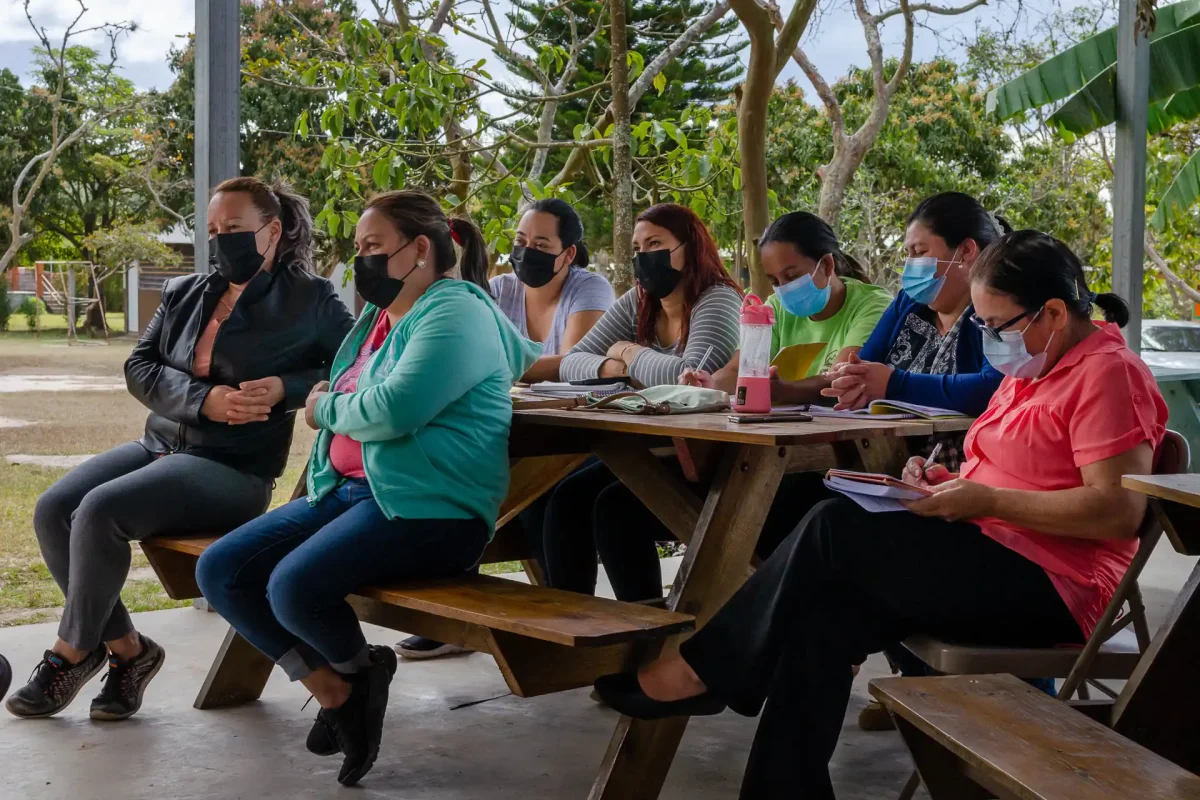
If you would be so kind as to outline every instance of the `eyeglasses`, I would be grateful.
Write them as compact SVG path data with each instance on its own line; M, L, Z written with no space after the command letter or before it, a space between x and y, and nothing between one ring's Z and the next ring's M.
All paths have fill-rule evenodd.
M1029 311L1025 311L999 326L993 328L988 326L983 319L976 314L971 316L971 322L979 328L981 332L998 342L1003 340L1001 334L1005 331L1024 318L1036 312Z

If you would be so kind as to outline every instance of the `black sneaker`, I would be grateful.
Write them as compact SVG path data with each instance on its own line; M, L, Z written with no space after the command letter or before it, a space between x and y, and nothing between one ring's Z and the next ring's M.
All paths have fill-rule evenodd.
M4 705L8 711L17 717L30 718L48 717L57 713L70 704L83 686L103 668L107 657L107 648L102 644L79 663L72 665L51 651L44 652L44 658L34 670L27 685L10 696Z
M351 677L351 693L346 703L335 709L323 709L320 715L330 727L339 749L345 757L338 776L339 784L352 787L372 768L378 754L395 655L385 648L370 648L371 666Z
M142 653L128 661L122 661L114 655L110 655L108 671L103 679L104 687L98 696L91 702L90 717L95 720L114 721L128 718L140 709L146 687L159 671L165 660L165 652L159 645L143 635L139 635L142 646Z
M330 756L339 752L339 746L336 740L331 723L325 715L325 709L320 709L306 740L306 746L309 751L318 756ZM371 646L368 651L372 662L382 662L388 668L389 682L397 670L397 660L395 654L388 648L380 646Z
M6 695L11 683L12 674L10 664L4 656L0 654L0 701Z
M419 636L412 636L398 643L395 647L395 651L401 656L408 660L419 660L439 658L444 656L472 652L467 648L445 643Z

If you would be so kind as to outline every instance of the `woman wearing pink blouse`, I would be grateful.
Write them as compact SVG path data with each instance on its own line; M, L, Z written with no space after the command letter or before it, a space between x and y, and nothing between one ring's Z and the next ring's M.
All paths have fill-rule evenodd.
M1145 498L1120 488L1122 474L1150 472L1168 413L1150 370L1125 344L1118 328L1128 320L1128 309L1116 295L1090 293L1080 261L1061 242L1035 230L1008 234L984 251L972 273L971 295L989 363L1007 376L965 439L966 460L958 476L915 457L905 469L905 481L930 488L933 496L907 504L911 512L869 514L845 497L820 503L722 609L677 652L634 672L600 678L596 690L618 711L641 719L717 713L727 707L746 715L762 715L742 786L741 798L834 798L827 766L843 724L855 664L915 633L996 645L1041 647L1084 642L1136 551L1136 531L1145 512ZM1092 322L1093 305L1103 310L1106 322Z

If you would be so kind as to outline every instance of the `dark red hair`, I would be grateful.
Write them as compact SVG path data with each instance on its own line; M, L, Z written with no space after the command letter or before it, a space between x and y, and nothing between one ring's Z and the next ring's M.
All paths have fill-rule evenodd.
M716 285L727 285L742 295L742 290L729 275L720 256L717 246L704 222L689 208L674 203L665 203L650 207L638 216L634 223L644 221L666 229L679 241L685 245L685 258L680 282L683 292L683 316L680 336L676 351L680 352L686 347L693 307L705 291ZM656 320L661 307L661 300L650 298L639 285L637 292L639 297L636 336L637 344L648 345L656 341Z

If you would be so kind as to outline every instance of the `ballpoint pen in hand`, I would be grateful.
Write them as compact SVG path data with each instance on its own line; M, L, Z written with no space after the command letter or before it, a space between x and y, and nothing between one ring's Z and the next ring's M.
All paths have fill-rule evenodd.
M930 467L936 464L941 452L943 448L943 442L938 442L924 463L922 470L922 477L927 478L927 473Z
M698 365L695 371L698 373L703 371L706 364L714 349L715 345L710 345Z

